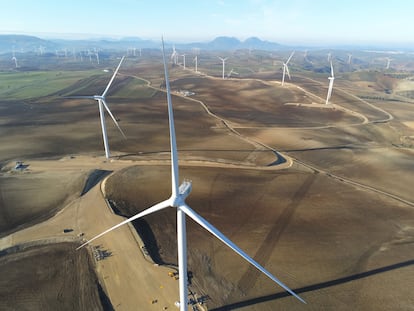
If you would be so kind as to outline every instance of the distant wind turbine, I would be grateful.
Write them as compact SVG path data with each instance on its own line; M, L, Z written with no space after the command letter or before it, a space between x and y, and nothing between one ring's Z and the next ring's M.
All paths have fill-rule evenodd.
M186 215L222 242L264 274L300 301L306 304L306 302L288 287L248 255L212 225L194 211L185 201L192 189L192 182L185 179L179 187L179 175L178 156L173 112L170 89L167 64L164 49L164 42L162 42L162 46L165 80L167 95L167 101L169 121L170 142L171 154L171 182L172 186L170 198L159 203L108 229L94 237L87 242L78 247L78 249L88 244L107 233L134 220L159 211L166 208L172 207L176 209L177 221L177 240L178 260L179 282L179 305L180 311L188 311L188 284L187 259Z
M328 77L329 81L328 91L326 101L326 105L328 104L332 94L333 85L334 81L334 71L332 63L332 61L330 62L331 70L331 75L332 76Z
M104 107L108 113L111 117L118 129L126 140L126 137L112 113L107 105L105 97L124 59L124 57L122 57L120 62L118 66L114 72L111 78L102 95L84 96L68 96L64 98L88 99L95 99L98 103L102 132L103 140L106 158L109 159L110 153L107 134L106 130L106 126L104 112Z
M171 60L174 65L177 65L178 61L178 54L175 48L175 45L173 45L173 51L171 55Z
M348 54L348 64L351 64L352 56L352 54Z
M97 61L98 66L100 63L99 54L97 50L95 48L95 54Z
M186 69L186 57L185 59L186 54L182 54L183 60L183 69Z
M390 67L391 59L389 58L387 58L386 69L389 69Z
M15 68L18 68L17 57L16 59L15 52L14 48L13 46L12 58L12 62L13 60L15 64Z
M285 78L285 74L287 74L289 78L290 79L291 79L288 66L287 66L289 62L293 56L295 52L294 50L290 55L286 62L284 63L283 64L283 70L281 86L285 85L284 84Z
M223 81L225 77L225 61L229 58L224 58L218 57L222 62L222 77Z
M15 63L15 68L18 68L17 58L14 56L13 55L12 59Z
M195 64L195 72L198 73L198 56L196 55L193 61Z

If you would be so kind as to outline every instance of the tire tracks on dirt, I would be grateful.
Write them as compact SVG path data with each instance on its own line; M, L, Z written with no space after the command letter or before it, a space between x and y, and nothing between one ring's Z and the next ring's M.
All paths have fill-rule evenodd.
M310 174L293 196L290 204L284 208L283 212L273 225L260 247L253 258L256 261L265 266L269 260L277 244L288 226L291 222L297 209L300 205L300 204L306 196L308 192L318 175L316 174ZM240 279L238 283L238 286L243 293L247 293L255 284L261 273L261 272L251 265Z

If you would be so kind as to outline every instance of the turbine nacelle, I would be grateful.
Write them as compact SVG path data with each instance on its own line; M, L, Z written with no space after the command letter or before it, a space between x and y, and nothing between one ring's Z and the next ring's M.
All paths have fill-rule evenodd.
M172 195L170 198L170 206L173 207L178 208L183 205L186 204L184 200L188 197L192 190L192 182L189 180L185 179L181 184L178 189L178 193L176 195Z
M189 180L185 179L179 187L179 192L178 192L180 197L184 200L191 192L192 188L192 184L191 180Z

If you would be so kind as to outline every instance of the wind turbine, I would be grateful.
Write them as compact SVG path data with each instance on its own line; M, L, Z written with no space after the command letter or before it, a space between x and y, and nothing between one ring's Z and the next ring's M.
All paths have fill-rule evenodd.
M392 59L388 58L387 59L386 69L389 69L390 67L391 60Z
M186 216L189 217L229 247L247 261L292 295L302 302L307 303L283 283L250 257L242 250L225 236L221 232L190 208L185 201L186 197L190 194L192 187L191 181L186 180L179 186L179 178L178 157L172 104L166 59L164 49L164 43L162 39L162 46L164 69L168 108L169 122L171 157L172 192L170 198L159 203L112 227L97 235L87 242L78 247L79 249L105 234L117 228L134 220L156 212L169 207L176 207L177 215L177 238L179 277L179 291L180 311L188 311L188 296L187 253L186 230Z
M15 68L18 68L17 57L16 59L14 48L13 49L12 56L13 54L12 58L12 62L13 60L15 64Z
M98 50L95 48L95 54L97 61L98 66L100 63Z
M195 72L198 73L198 56L196 55L193 61L195 64Z
M176 64L177 66L177 62L178 54L175 48L175 45L173 45L173 53L171 55L171 60L175 66Z
M183 60L183 69L186 69L186 57L185 59L186 54L182 54Z
M90 99L95 99L98 103L102 132L103 140L105 151L105 155L108 160L110 156L110 153L107 134L106 130L106 126L104 112L104 107L108 113L123 136L126 140L126 137L115 118L111 112L108 106L107 106L105 97L123 61L125 57L122 57L120 62L114 73L111 78L102 95L84 96L68 96L64 98Z
M352 56L352 54L348 54L348 64L351 64Z
M225 61L229 58L224 58L218 57L222 62L222 79L226 78L225 77Z
M328 104L332 94L333 85L334 81L334 72L333 68L332 61L330 62L331 70L331 75L332 76L328 77L329 81L328 91L326 101L326 105Z
M14 56L13 55L12 59L15 63L15 68L18 68L17 58Z
M289 62L293 56L295 52L294 50L290 55L286 62L284 63L283 64L283 72L281 85L283 86L284 85L285 77L286 72L289 78L290 79L291 79L289 71L288 66L287 66Z

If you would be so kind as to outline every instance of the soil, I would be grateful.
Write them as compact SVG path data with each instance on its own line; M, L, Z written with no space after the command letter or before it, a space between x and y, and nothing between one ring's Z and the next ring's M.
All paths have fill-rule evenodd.
M256 271L230 250L191 221L188 221L188 239L189 269L192 273L190 289L206 301L204 305L209 310L410 310L414 304L411 291L413 282L414 200L411 188L413 172L413 108L410 100L362 100L357 98L376 91L350 81L335 83L332 109L321 107L327 90L320 81L297 75L283 88L265 72L266 81L200 77L177 66L171 72L173 92L185 89L197 93L189 99L174 93L173 100L180 160L180 175L193 180L193 191L187 201L191 207L304 298L308 304L303 305ZM74 251L75 246L123 220L109 209L100 186L122 215L130 216L170 196L169 141L165 93L157 88L163 83L161 64L143 60L125 70L122 79L116 79L107 101L129 139L125 140L108 120L108 134L113 157L109 161L104 158L98 113L95 101L65 100L59 96L78 92L83 83L77 82L47 96L24 101L9 99L0 99L0 191L0 270L2 274L0 309L57 310L100 310L107 307L119 310L176 308L178 283L168 275L176 264L175 214L173 209L167 209L135 223L143 241L127 225L103 237L86 250ZM98 91L104 84L101 75L87 78L86 93ZM103 260L94 261L93 250L98 246L112 254ZM155 89L143 87L143 80L135 77L136 73L152 82ZM12 170L17 160L29 166L21 171ZM141 247L146 246L153 259L163 265L156 267ZM141 90L138 96L131 96L130 88ZM101 303L104 291L111 304ZM11 247L17 250L10 254L3 252ZM22 249L28 243L36 246Z

